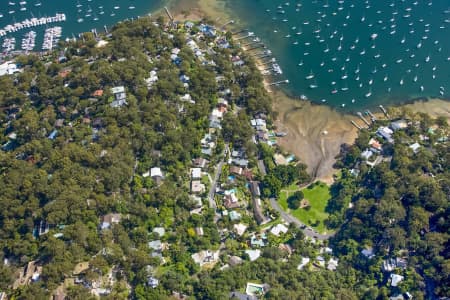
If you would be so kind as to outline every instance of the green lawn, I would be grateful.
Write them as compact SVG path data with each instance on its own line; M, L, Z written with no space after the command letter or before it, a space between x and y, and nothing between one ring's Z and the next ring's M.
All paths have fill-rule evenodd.
M282 190L278 201L281 207L305 224L315 229L321 233L326 233L326 227L323 221L327 219L328 215L325 211L325 209L330 198L331 198L329 188L325 183L321 183L316 185L311 188L303 188L304 198L308 200L311 206L309 210L302 208L294 210L288 208L287 198L299 189L295 184L290 186L287 188ZM318 225L314 224L319 221Z

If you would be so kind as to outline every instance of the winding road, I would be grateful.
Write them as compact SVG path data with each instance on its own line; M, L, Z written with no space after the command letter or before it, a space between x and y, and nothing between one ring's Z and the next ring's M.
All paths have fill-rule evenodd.
M321 240L326 240L333 236L333 234L320 234L301 222L296 218L283 210L275 198L270 198L270 203L273 208L278 212L279 212L281 217L285 222L289 223L293 223L301 228L305 236L316 239Z

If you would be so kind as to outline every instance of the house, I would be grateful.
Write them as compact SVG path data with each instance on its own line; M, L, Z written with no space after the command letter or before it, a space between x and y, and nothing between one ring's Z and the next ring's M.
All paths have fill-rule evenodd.
M198 236L202 236L204 235L204 231L202 227L197 227L196 226L195 231Z
M63 127L64 121L64 119L57 119L55 122L54 126L59 128L62 127Z
M151 231L158 234L160 238L161 237L165 235L165 231L164 227L156 227Z
M420 147L421 147L419 143L417 143L417 142L413 144L408 147L413 150L414 153L417 153L419 151Z
M156 240L154 241L150 241L148 244L149 248L157 252L161 252L162 250L162 244L160 240Z
M11 75L17 72L20 72L20 69L18 69L16 64L11 61L7 61L0 65L0 76L7 75Z
M200 179L202 176L202 172L201 168L191 168L191 179Z
M158 80L157 72L155 70L151 70L149 75L151 76L145 80L148 89L152 89L151 88Z
M310 258L308 257L302 257L301 260L300 264L297 267L298 270L302 270L310 261Z
M230 161L234 164L241 167L246 168L247 168L248 164L249 163L247 159L239 158L234 158Z
M251 237L250 242L251 247L264 247L266 246L267 238L265 234L262 234L259 238L254 235Z
M234 188L233 190L229 190L225 191L224 196L224 206L229 209L235 208L239 207L239 200L236 195L235 192Z
M249 256L249 260L252 261L254 261L259 258L261 254L261 250L257 249L255 250L245 250L245 253Z
M179 97L180 100L184 102L188 102L192 104L195 104L196 103L192 98L190 94L187 93L185 94L184 95Z
M219 118L216 116L211 115L209 119L209 127L212 128L216 129L220 129L222 128L221 126L221 122L220 118Z
M203 158L197 158L193 160L193 162L194 166L202 169L206 167L208 165L209 161Z
M110 105L110 106L114 108L121 107L127 104L126 97L125 89L124 86L119 86L111 88L111 92L113 93L114 97L113 103L112 101Z
M158 167L154 167L150 169L150 177L152 177L154 179L159 178L157 177L164 178L164 176L160 168Z
M381 143L376 140L377 139L371 138L368 144L369 144L369 145L371 149L371 151L378 153L380 153L382 149L382 147Z
M405 277L397 274L392 273L390 276L391 282L391 286L395 287L398 286L398 285L404 278Z
M365 256L366 258L371 259L374 257L375 257L375 255L372 247L368 247L370 248L366 248L361 251L361 254Z
M91 95L94 97L99 97L103 96L104 91L102 90L104 89L98 89L94 91Z
M320 267L325 267L325 258L322 256L317 256L316 259L316 265Z
M245 232L247 228L247 226L241 223L237 224L234 224L233 227L236 232L239 236L242 236Z
M237 221L241 219L242 217L241 213L240 213L236 211L233 210L229 212L229 217L231 221Z
M186 21L184 25L186 29L192 29L194 27L194 23L189 21Z
M402 119L400 120L396 120L398 121L391 122L390 127L395 131L402 129L408 128L406 127L408 126L406 121Z
M229 170L230 173L233 174L238 175L242 175L243 169L240 167L235 166L231 166Z
M288 232L288 228L283 224L276 224L270 231L271 233L277 236L278 236L282 233L284 234Z
M197 180L193 180L191 183L191 192L199 194L202 193L204 193L206 189L205 185L200 182L202 181Z
M282 154L276 153L275 155L274 153L273 159L274 157L274 161L277 166L282 165L287 165L288 163L287 159Z
M197 253L191 255L191 256L195 263L200 264L198 265L202 266L206 264L216 264L219 259L219 255L220 251L219 250L215 251L208 250L204 250Z
M380 126L377 131L376 134L391 143L394 141L392 137L393 131L387 127L381 126Z
M365 159L363 160L368 160L373 154L373 152L371 150L367 149L361 153L361 158Z
M152 276L151 276L149 277L148 277L147 281L147 285L152 288L154 289L155 288L159 285L159 280L157 279Z
M101 229L109 229L113 224L117 224L120 223L122 215L118 213L110 213L106 215L104 215L101 219L102 221L100 225Z
M338 259L336 258L330 258L330 260L328 262L327 269L332 271L336 270L336 269L338 265Z

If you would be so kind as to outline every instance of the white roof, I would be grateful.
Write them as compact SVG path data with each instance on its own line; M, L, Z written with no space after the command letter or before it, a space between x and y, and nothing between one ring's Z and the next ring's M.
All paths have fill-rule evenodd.
M245 250L245 252L249 257L251 262L252 261L253 261L259 258L261 254L261 251L258 249L254 250Z
M412 149L414 153L416 153L420 147L421 147L419 143L417 143L417 142L413 144L408 147Z
M269 231L273 234L277 236L279 236L281 232L282 233L286 233L288 230L288 228L283 224L278 224L276 225Z
M301 262L297 267L297 269L300 270L310 262L310 258L308 257L303 257L301 258Z
M201 168L191 168L191 177L194 178L201 178L201 172L202 174Z
M215 107L212 111L211 115L216 117L218 118L222 118L223 116L223 112L220 111L216 108Z
M124 86L119 86L111 88L112 93L114 94L118 93L122 93L126 91L125 90Z
M367 149L365 151L361 153L361 157L367 160L368 159L373 155L373 152Z
M16 64L10 61L9 61L0 65L0 76L2 76L8 74L10 75L14 73L19 71Z
M374 253L373 248L366 248L361 251L361 252L365 257L369 258L369 259L374 257L375 256Z
M165 233L165 229L162 227L155 227L152 232L158 233L157 234L161 237L162 235L163 237Z
M403 276L396 274L392 274L390 275L391 281L391 286L392 286L396 287L404 278Z
M328 263L327 269L330 270L335 270L337 268L338 264L338 259L332 258L331 257Z
M243 235L245 231L247 228L247 226L241 223L237 224L233 224L235 225L233 226L236 232L239 236Z
M163 175L161 169L158 167L153 167L155 168L151 168L150 173L152 178L153 177L163 177Z

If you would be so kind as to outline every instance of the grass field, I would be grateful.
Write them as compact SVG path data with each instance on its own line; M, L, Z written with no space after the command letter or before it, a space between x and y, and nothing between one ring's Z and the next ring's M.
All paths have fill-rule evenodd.
M309 187L302 189L305 199L309 201L310 207L309 209L299 208L295 210L289 209L287 199L295 192L299 190L295 184L290 186L287 188L282 190L280 194L279 201L281 207L305 224L317 230L318 232L323 233L327 231L323 221L327 219L328 214L324 211L330 198L331 198L329 188L325 183L319 183Z

